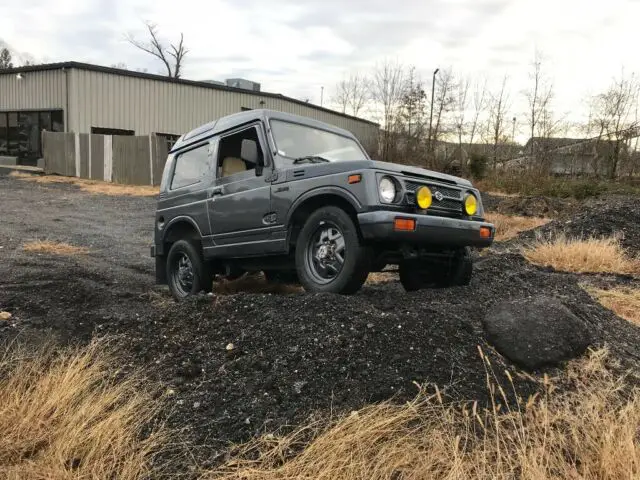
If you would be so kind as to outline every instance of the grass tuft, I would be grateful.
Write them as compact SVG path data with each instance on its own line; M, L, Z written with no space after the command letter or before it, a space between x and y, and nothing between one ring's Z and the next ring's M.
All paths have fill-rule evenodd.
M82 191L93 194L98 194L116 196L156 196L159 192L158 186L138 185L127 185L80 178L52 175L34 175L17 172L12 172L10 176L23 180L41 184L54 184L59 183L72 184L78 186Z
M640 326L640 289L636 288L620 287L608 289L602 289L585 286L586 291L605 307L611 310L620 317Z
M495 399L491 408L483 409L477 403L445 404L438 393L429 396L423 391L415 401L400 406L388 402L366 407L341 418L324 428L318 424L309 425L283 437L266 436L236 449L225 466L209 474L209 480L337 479L341 480L402 478L413 479L460 479L515 478L530 480L554 478L608 479L637 478L640 473L640 440L637 435L640 424L640 392L623 393L621 379L615 379L604 367L606 352L598 351L571 366L569 376L577 390L559 393L547 377L542 394L530 398L515 409L505 408L506 400L511 394L490 380L488 385Z
M532 217L514 216L497 213L487 213L486 216L487 221L493 223L496 228L496 233L495 240L502 241L516 237L519 233L539 227L549 222L551 219Z
M23 245L23 250L27 252L36 253L45 253L59 255L80 255L89 253L89 249L85 247L77 246L62 242L58 242L46 240L35 240L37 241L28 242Z
M540 239L534 245L523 249L523 255L531 262L537 265L554 268L554 270L581 273L640 274L640 259L631 258L626 253L617 238L570 238L560 235L555 238L547 240Z
M110 372L114 362L105 352L105 344L96 342L85 349L67 351L63 353L47 350L30 357L23 351L13 349L0 358L0 459L0 478L15 479L43 479L60 480L84 478L134 480L146 478L151 471L160 472L152 464L155 455L168 438L159 428L155 433L144 433L156 412L151 392L147 392L142 381L135 376L117 380Z

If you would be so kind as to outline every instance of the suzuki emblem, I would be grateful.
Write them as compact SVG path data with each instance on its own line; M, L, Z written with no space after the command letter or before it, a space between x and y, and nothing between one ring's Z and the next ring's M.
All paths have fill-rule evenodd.
M443 196L441 192L437 191L436 190L435 197L438 201L442 201L444 197Z

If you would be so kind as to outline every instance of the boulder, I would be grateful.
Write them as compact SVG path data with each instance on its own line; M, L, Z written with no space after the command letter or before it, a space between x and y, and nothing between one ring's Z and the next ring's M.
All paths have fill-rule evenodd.
M592 341L587 325L570 310L558 299L541 296L536 296L501 302L486 314L483 322L488 341L504 356L516 364L532 371L545 366L555 366L562 362L579 356L585 351Z

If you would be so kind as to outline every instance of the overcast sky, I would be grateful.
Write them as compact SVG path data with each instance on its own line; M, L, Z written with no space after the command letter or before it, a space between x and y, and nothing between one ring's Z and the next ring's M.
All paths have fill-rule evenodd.
M434 67L445 67L477 77L484 75L496 82L508 74L514 116L522 117L523 103L522 90L526 88L529 65L537 47L546 57L544 67L554 80L557 110L577 119L586 111L584 98L605 88L621 70L640 72L640 0L230 0L0 0L0 38L16 52L30 55L37 61L46 62L71 60L110 65L122 62L132 69L146 68L153 73L161 73L161 66L126 42L123 37L130 31L144 38L144 20L155 22L166 39L176 39L182 31L190 51L184 71L184 78L200 80L242 76L262 83L262 89L319 103L321 86L325 86L325 105L330 99L337 81L351 71L367 71L386 57L414 65L428 80Z

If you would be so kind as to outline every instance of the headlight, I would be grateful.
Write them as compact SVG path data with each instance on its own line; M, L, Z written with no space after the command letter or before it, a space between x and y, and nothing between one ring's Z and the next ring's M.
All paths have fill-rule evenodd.
M395 200L396 196L396 187L395 183L391 178L387 177L383 177L379 183L379 194L382 201L386 203L391 203Z
M421 186L416 192L415 196L417 205L422 209L426 209L430 207L432 203L432 193L430 189L425 186Z
M464 203L464 208L467 215L471 216L476 214L478 209L478 201L475 195L471 193L468 193L465 198Z

